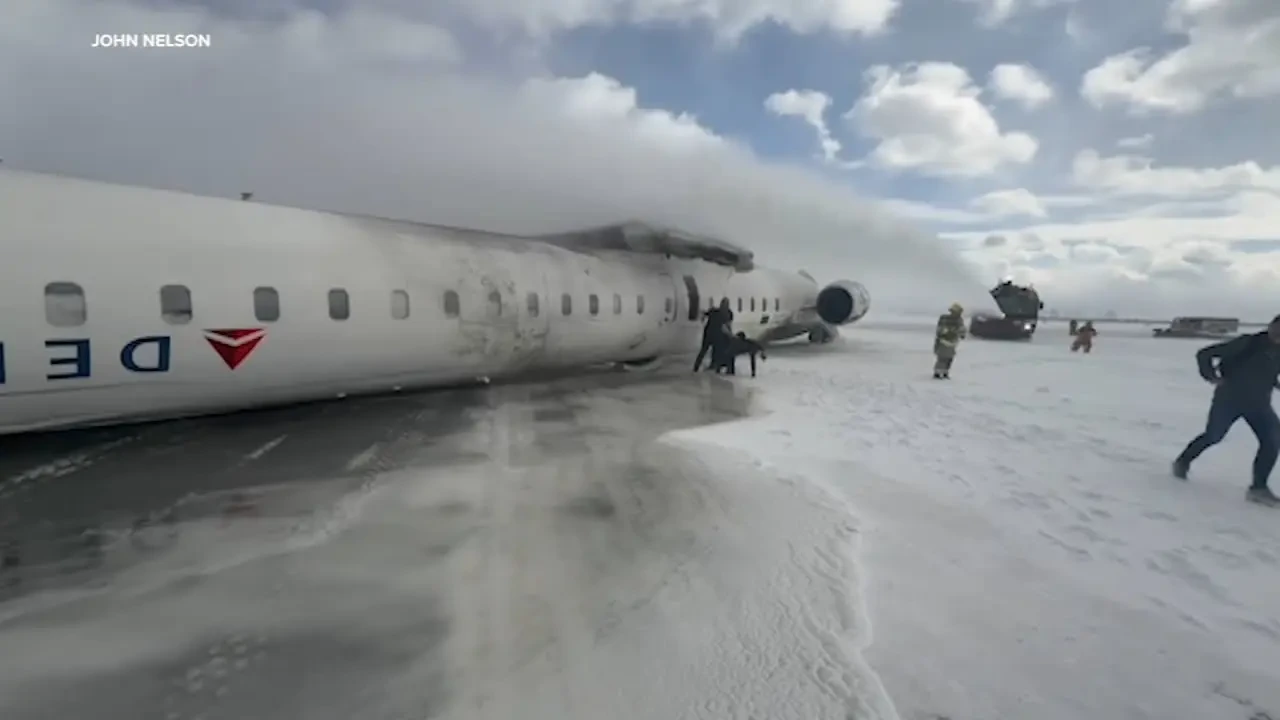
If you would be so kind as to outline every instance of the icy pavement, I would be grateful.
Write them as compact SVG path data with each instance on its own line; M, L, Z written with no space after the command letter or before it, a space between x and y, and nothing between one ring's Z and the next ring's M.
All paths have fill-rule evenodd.
M1254 444L1244 425L1199 460L1188 484L1168 477L1169 460L1202 426L1210 393L1192 367L1196 341L1153 340L1146 329L1102 326L1093 355L1070 354L1064 326L1045 324L1033 344L967 341L948 382L929 379L930 323L908 321L851 328L842 343L772 349L758 379L695 377L683 369L365 401L0 446L0 718L7 720L217 720L461 719L546 720L1269 720L1280 712L1280 514L1242 500Z
M1280 514L1243 500L1255 444L1243 422L1195 464L1189 484L1170 478L1169 461L1203 426L1211 389L1197 376L1192 355L1205 342L1150 338L1150 329L1102 326L1092 355L1070 354L1065 325L1044 324L1033 343L964 342L949 382L930 379L930 322L858 325L842 343L824 348L781 348L771 353L759 379L772 415L674 434L685 444L726 446L756 457L778 471L844 494L855 507L873 639L865 655L906 720L1067 720L1091 719L1264 720L1280 716Z
M772 720L893 716L881 687L856 654L866 614L859 606L848 504L815 486L766 471L750 455L659 441L666 431L744 417L752 405L752 385L673 369L667 373L607 375L555 382L322 405L301 409L4 443L0 448L0 714L4 720L163 720L689 719Z

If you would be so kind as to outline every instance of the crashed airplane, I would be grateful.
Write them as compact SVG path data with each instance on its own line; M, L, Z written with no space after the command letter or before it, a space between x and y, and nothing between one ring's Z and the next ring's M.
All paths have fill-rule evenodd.
M751 251L725 242L635 222L540 236L517 236L371 217L340 214L23 172L0 171L0 236L8 258L0 267L5 322L0 326L0 434L157 420L356 395L392 392L605 363L647 365L698 349L702 311L728 297L735 314L734 329L765 343L807 335L812 342L824 342L868 312L870 300L864 285L844 280L820 288L810 275L755 267Z

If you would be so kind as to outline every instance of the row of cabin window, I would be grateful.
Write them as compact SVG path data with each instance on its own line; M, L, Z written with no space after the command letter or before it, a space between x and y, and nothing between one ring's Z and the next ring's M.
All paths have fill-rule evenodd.
M768 298L760 298L759 311L763 312L767 312L769 308ZM748 298L749 310L753 312L757 310L756 297ZM736 311L739 312L744 312L744 302L742 297L738 297ZM717 301L714 297L710 297L707 304L708 310L716 307ZM780 311L780 298L774 298L774 311Z
M82 325L87 320L87 304L83 290L77 283L53 282L45 286L45 319L54 327L67 327ZM162 319L171 324L186 324L193 318L192 292L184 285L164 285L159 292ZM272 287L258 287L252 292L255 316L259 322L274 322L280 318L279 293ZM350 300L346 289L335 288L328 292L329 316L336 321L350 318ZM408 319L410 312L409 294L403 290L392 290L390 296L390 312L393 319ZM460 299L457 291L449 290L443 294L443 309L447 317L457 317L460 313ZM536 318L540 313L539 295L529 292L526 299L528 315ZM501 295L495 291L488 295L489 310L496 316L502 316ZM572 296L566 293L561 295L561 312L565 317L572 314ZM588 296L588 311L593 317L600 314L599 298L595 293ZM614 294L612 308L614 316L623 313L622 295ZM645 314L645 299L643 295L636 295L635 310L637 314ZM665 309L668 314L673 310L672 298L665 298ZM767 310L768 300L761 297L760 310ZM743 311L743 298L736 299L738 312ZM755 297L750 299L750 310L756 310ZM709 298L708 307L715 307L715 298ZM774 299L775 310L780 309L780 299Z

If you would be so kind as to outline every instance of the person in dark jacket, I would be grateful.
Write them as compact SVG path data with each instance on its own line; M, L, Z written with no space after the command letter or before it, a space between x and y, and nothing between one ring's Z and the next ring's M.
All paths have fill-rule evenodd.
M713 361L709 369L714 367L715 350L726 343L731 334L731 326L733 317L728 298L722 298L718 306L704 312L703 317L704 322L701 346L694 363L693 371L698 372L708 352L712 352Z
M746 354L750 357L751 376L756 378L757 372L756 358L758 354L762 361L767 359L762 345L755 341L748 339L744 332L740 331L735 335L730 337L718 352L713 350L712 359L712 368L718 375L723 368L730 375L736 375L736 356Z
M1277 378L1280 373L1280 314L1271 321L1266 331L1245 335L1201 349L1196 355L1201 377L1216 385L1204 432L1190 442L1173 463L1173 475L1184 480L1193 461L1206 450L1222 440L1237 420L1244 419L1258 439L1259 445L1253 464L1253 481L1246 494L1248 500L1275 507L1280 501L1268 486L1268 479L1280 453L1280 421L1271 405L1271 392L1279 386Z

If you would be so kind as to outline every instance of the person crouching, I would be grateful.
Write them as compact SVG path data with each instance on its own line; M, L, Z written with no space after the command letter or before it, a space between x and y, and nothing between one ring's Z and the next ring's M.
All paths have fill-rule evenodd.
M745 354L749 356L751 369L751 376L756 378L757 372L756 358L758 354L762 362L767 359L763 346L756 342L747 338L744 332L739 331L736 335L730 336L720 349L718 358L713 352L713 366L717 374L726 369L728 375L736 375L736 356Z

